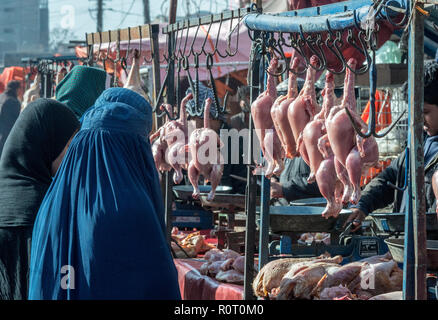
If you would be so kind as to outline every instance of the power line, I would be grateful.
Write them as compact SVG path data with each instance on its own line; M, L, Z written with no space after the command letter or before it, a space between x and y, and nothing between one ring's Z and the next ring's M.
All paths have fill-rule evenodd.
M135 2L135 0L133 0L131 3L131 4L128 10L125 14L125 15L121 21L118 27L117 28L121 26L124 22L127 17L127 16L131 14L131 11ZM112 9L111 11L116 11Z

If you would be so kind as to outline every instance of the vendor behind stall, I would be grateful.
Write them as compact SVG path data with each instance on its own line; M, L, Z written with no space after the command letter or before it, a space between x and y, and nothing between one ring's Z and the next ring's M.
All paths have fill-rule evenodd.
M357 205L351 207L352 213L347 220L346 224L352 221L355 227L352 232L356 231L361 226L361 222L370 213L378 209L384 208L392 204L394 213L406 212L406 201L409 196L407 189L400 191L388 186L388 182L393 184L398 187L402 188L405 183L405 160L406 150L397 159L392 161L391 165L382 172L367 185L362 193L361 199ZM431 182L433 173L438 169L438 62L433 61L425 63L424 72L424 130L426 135L424 141L424 162L425 180L426 212L435 212L436 207L434 195ZM408 83L404 83L404 92L407 93ZM405 95L405 100L407 100L407 94Z
M223 186L229 186L233 188L232 193L245 194L247 171L247 167L244 161L244 152L243 139L239 138L239 149L233 147L233 145L229 139L227 143L223 141L228 148L228 159L225 160L224 169L220 185ZM217 106L213 103L210 110L210 125L212 130L214 130L219 136L221 130L230 130L231 128L227 123L225 114L219 113L217 111ZM203 119L204 115L196 115L195 99L191 99L187 104L186 108L188 115L189 133L196 128L200 128L203 127ZM199 85L199 101L204 111L205 101L208 97L214 100L213 90L207 87L200 82ZM232 162L232 155L238 150L238 163ZM187 94L192 91L189 88L186 93ZM241 178L235 178L236 176Z

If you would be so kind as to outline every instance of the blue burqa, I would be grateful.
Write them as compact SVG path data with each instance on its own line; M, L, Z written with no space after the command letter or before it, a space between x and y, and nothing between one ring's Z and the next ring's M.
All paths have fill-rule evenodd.
M73 139L60 167L40 207L33 230L30 271L29 299L180 299L177 272L165 237L164 212L159 182L148 138L152 123L150 106L143 97L130 90L122 88L112 88L104 91L95 104L84 116L81 129Z

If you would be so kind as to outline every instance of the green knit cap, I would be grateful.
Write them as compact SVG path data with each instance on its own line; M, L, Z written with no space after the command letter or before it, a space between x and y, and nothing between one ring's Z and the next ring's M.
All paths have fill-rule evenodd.
M94 104L96 100L105 89L106 76L106 72L103 70L91 67L78 65L73 68L58 85L56 88L56 100L64 104L73 111L78 119L82 117L83 113Z

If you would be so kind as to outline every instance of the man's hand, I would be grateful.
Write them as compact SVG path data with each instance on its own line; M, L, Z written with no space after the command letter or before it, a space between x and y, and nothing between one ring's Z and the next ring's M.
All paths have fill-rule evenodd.
M280 183L273 180L271 180L271 184L270 193L271 198L277 198L275 199L282 198L283 198L282 186Z
M356 231L361 227L361 223L366 217L365 213L359 209L355 208L352 208L352 212L347 219L343 226L344 229L350 222L353 222L353 226L351 230L351 232L355 232Z

